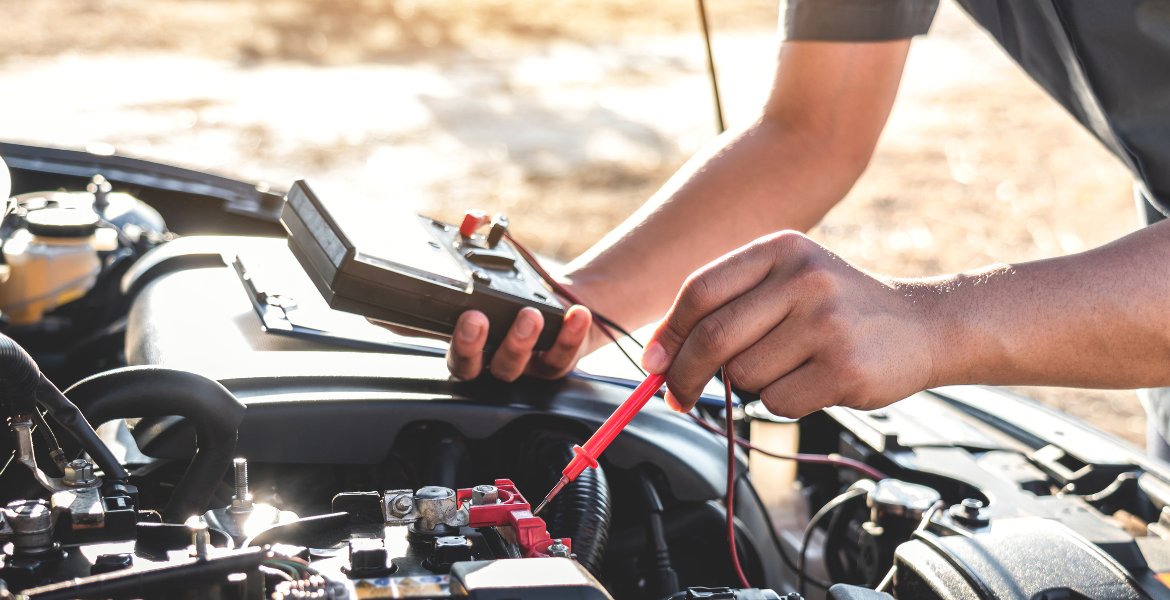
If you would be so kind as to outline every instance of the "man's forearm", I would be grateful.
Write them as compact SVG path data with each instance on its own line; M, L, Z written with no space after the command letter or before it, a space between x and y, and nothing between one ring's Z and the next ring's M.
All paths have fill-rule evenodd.
M770 232L782 229L808 230L844 195L857 176L853 168L835 164L831 156L818 155L809 140L796 139L796 135L777 130L776 123L758 122L747 129L721 137L683 167L662 190L603 241L570 265L567 276L597 310L621 323L638 326L663 316L687 275L723 254Z
M1049 385L1121 389L1170 385L1170 223L1164 223L1140 231L1102 247L1080 254L1016 265L997 265L980 271L910 284L907 291L919 297L933 334L934 375L932 385L971 383L1014 385Z
M690 161L646 205L569 267L566 276L587 302L608 317L630 328L637 327L662 317L688 275L730 251L768 233L786 229L808 231L847 193L867 164L893 104L910 40L861 44L810 42L784 43L773 90L760 120L745 129L721 136Z

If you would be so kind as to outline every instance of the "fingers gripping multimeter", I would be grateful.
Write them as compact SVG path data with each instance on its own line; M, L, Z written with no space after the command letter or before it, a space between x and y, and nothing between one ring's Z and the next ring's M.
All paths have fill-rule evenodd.
M563 323L565 308L537 273L502 234L507 222L496 222L487 235L401 210L388 203L359 201L337 193L317 183L301 179L294 183L279 218L288 235L288 246L331 308L433 334L452 336L459 314L472 309L484 312L490 320L487 344L492 349L501 343L521 308L531 307L541 311L545 324L534 349L550 349Z

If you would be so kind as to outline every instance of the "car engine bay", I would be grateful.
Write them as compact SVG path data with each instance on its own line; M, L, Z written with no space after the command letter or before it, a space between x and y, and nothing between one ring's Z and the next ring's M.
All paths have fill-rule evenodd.
M722 396L706 396L690 419L652 399L601 457L536 517L531 510L560 477L562 468L639 382L578 371L561 380L453 380L447 372L442 344L397 336L355 315L331 310L290 250L279 221L284 195L268 188L142 160L0 143L0 154L11 170L13 199L0 231L5 259L0 308L7 318L0 337L0 401L11 435L0 437L0 452L11 456L0 471L0 598L170 598L263 599L317 598L628 599L1025 599L1170 599L1170 467L1080 421L1004 389L967 386L925 391L877 412L834 407L795 421L773 417L749 394L735 392L739 406L728 416ZM733 538L747 588L735 573L727 525L728 440L719 434L729 417L741 442L734 456Z

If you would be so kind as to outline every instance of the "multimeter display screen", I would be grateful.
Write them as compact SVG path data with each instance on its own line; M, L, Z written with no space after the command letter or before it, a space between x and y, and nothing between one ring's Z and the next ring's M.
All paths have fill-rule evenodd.
M336 202L329 208L331 215L356 250L355 259L373 266L428 280L464 291L470 284L470 274L427 228L432 227L429 221L387 202Z

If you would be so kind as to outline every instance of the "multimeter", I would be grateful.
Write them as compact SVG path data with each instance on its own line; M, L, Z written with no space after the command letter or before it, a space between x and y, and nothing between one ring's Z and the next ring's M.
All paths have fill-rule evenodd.
M565 308L533 268L502 234L499 222L485 235L406 211L390 203L359 200L331 190L316 182L300 179L293 184L279 218L288 235L289 248L331 308L433 334L452 336L458 316L468 310L479 310L489 317L488 347L498 347L521 309L531 307L541 311L545 324L534 349L543 350L552 347L563 322Z

